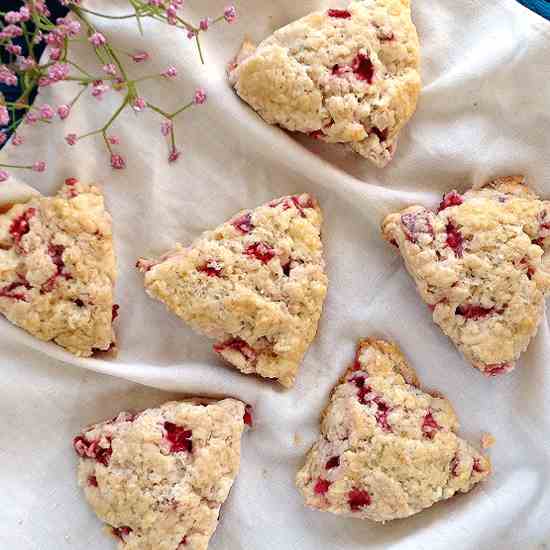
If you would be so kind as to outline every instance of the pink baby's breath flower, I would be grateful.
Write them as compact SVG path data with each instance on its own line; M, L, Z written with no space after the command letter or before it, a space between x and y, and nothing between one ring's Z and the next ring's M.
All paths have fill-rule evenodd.
M9 177L9 173L4 170L0 170L0 182L2 182L6 181Z
M41 106L39 110L40 114L40 118L43 120L50 120L55 116L55 112L50 105L46 104L45 104Z
M50 60L55 61L59 61L62 52L61 48L56 47L52 47L50 51L49 56Z
M59 32L65 36L70 37L74 37L80 32L81 28L80 22L67 18L57 18L56 22Z
M43 0L35 0L34 3L34 7L37 12L45 16L45 17L49 17L50 16L50 12L45 3Z
M20 12L10 11L8 11L4 16L4 18L7 23L12 24L19 23L21 20L21 16Z
M172 163L177 161L180 155L180 151L174 148L170 151L170 153L168 159L169 162Z
M206 31L209 29L210 23L210 19L208 18L202 18L204 19L200 20L199 26L200 30L205 31Z
M30 57L19 57L17 61L18 61L19 68L24 71L28 70L35 67L36 66L36 62L33 58L29 56Z
M131 55L133 61L137 63L141 62L146 61L150 58L149 54L145 51L138 51Z
M99 100L101 100L102 99L104 94L110 89L108 85L106 85L101 81L95 81L92 87L92 96Z
M32 125L38 121L38 117L32 112L28 112L25 117L25 119L24 119L26 124Z
M224 16L225 20L229 23L233 23L237 18L237 12L235 6L230 5L232 6L227 6L224 11Z
M177 6L176 6L172 3L168 5L168 6L166 9L166 15L168 19L175 18L177 15Z
M163 76L169 78L175 78L177 75L177 71L176 67L172 66L168 66L161 74Z
M65 119L69 116L70 112L70 108L67 104L63 104L58 107L57 112L58 115L60 119L64 120Z
M0 125L3 126L7 125L9 123L10 119L9 113L6 107L2 105L1 107L0 105Z
M146 107L146 100L142 97L137 96L134 100L132 106L135 111L139 112L145 109Z
M46 168L46 162L44 161L36 161L32 166L32 170L38 172L44 172Z
M46 77L40 77L38 82L38 86L41 87L46 87L54 83L55 82Z
M90 43L95 47L97 48L102 46L106 44L107 41L105 37L102 33L98 32L94 32L89 38Z
M3 36L11 38L22 36L23 32L22 28L16 25L12 24L5 26L2 31L3 35Z
M0 65L0 82L8 86L16 86L18 82L16 74L10 69L4 65Z
M65 140L67 143L67 144L72 146L75 145L78 140L78 138L77 134L73 133L70 133L65 136Z
M148 5L156 7L160 7L162 5L163 1L164 0L148 0Z
M60 81L66 79L69 73L69 65L62 63L56 63L48 69L48 78L53 82Z
M161 132L163 136L168 136L170 133L173 126L172 121L168 120L161 122Z
M191 40L191 39L195 38L196 34L197 33L193 30L189 30L187 34L187 38Z
M114 135L110 135L109 137L108 135L108 140L111 145L116 145L120 144L120 139L118 136Z
M30 18L30 11L28 7L26 6L24 6L19 9L20 19L20 21L28 21Z
M114 169L118 169L118 170L126 168L126 164L124 159L121 155L113 153L112 155L111 153L111 165Z
M116 75L116 65L112 63L107 64L103 65L102 70L106 73L110 75Z
M197 105L201 105L207 102L207 96L205 90L201 88L198 88L195 93L193 102Z
M14 55L21 55L22 51L22 50L21 46L12 44L8 44L6 47L6 50Z
M24 143L24 138L21 136L15 133L14 134L12 140L12 145L17 146L18 146Z
M55 30L46 35L45 38L46 43L51 46L61 47L63 45L64 39L63 35L59 31Z

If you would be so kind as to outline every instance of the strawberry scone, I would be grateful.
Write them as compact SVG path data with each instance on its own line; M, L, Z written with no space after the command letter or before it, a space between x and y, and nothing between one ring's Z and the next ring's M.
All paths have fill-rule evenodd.
M118 548L126 550L205 550L216 528L221 506L227 498L239 470L241 437L245 426L245 404L230 398L217 402L195 399L178 402L169 402L157 408L146 410L138 414L120 413L115 419L91 426L73 440L74 448L79 457L78 480L85 493L86 499L98 517L108 525L108 531L119 540Z
M379 167L385 166L394 154L398 134L415 111L420 88L418 35L412 22L409 0L367 0L351 2L347 9L330 9L312 13L278 30L258 46L246 41L229 69L229 78L238 95L266 121L291 131L302 132L329 143L344 143Z
M470 363L488 376L509 372L536 332L543 315L545 295L550 291L550 275L546 262L546 252L550 244L550 202L541 200L525 185L522 177L501 177L478 189L472 189L461 195L455 191L445 194L437 213L420 206L413 206L385 218L381 227L384 237L398 247L423 299L433 311L433 319L456 345Z
M205 232L189 247L180 246L157 260L139 260L137 266L145 275L145 287L148 294L162 302L195 330L217 340L213 350L244 373L255 373L268 378L274 378L287 387L293 385L300 362L315 336L327 289L327 278L324 271L323 249L320 234L322 218L320 207L310 195L304 194L279 198L252 210L240 212L234 218L213 230Z
M10 204L2 203L0 218L0 312L10 321L41 340L55 342L77 356L90 356L97 351L105 351L115 348L115 337L112 325L118 306L113 304L113 288L116 276L115 256L113 246L111 217L105 209L103 194L98 188L69 178L55 197L28 196L26 201Z
M355 362L332 392L329 404L322 416L321 436L309 452L304 466L297 475L297 485L308 506L341 515L382 522L413 515L441 500L448 499L458 492L466 492L489 475L491 470L490 460L456 434L459 424L451 405L444 397L427 394L419 389L416 374L395 345L384 341L364 340L359 345Z

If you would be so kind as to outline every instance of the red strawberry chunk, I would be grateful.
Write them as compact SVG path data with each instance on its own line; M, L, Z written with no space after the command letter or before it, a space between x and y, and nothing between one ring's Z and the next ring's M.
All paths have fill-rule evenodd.
M462 205L463 201L463 197L454 190L450 192L445 194L444 194L443 198L439 206L438 211L439 212L449 207Z
M254 227L251 220L253 215L249 212L244 214L238 218L232 221L231 224L236 230L243 234L248 234Z
M326 462L325 469L328 470L338 467L340 464L340 458L339 456L335 456L333 457L332 457Z
M274 249L266 243L261 242L257 242L248 246L245 250L246 255L254 257L263 263L267 263L275 257L276 253Z
M458 475L458 471L460 463L459 459L457 455L455 455L452 460L450 464L451 473L453 477L457 477Z
M440 426L434 418L431 410L429 410L423 419L421 428L422 430L423 436L429 439L433 439L437 430L441 428Z
M170 453L175 453L185 451L191 453L192 451L192 430L188 430L183 427L170 422L164 422L165 438L170 444Z
M352 63L352 69L358 80L367 82L371 85L373 80L374 74L374 66L371 61L369 57L365 54L359 53L354 59Z
M467 319L479 320L490 315L495 311L494 307L489 308L485 308L481 306L472 304L464 304L457 307L455 311L456 315L464 316Z
M481 466L480 460L478 458L474 458L473 463L473 471L480 473L481 473L484 471L482 467Z
M29 208L16 218L12 222L9 229L9 232L15 242L16 246L20 244L22 237L30 231L30 221L36 214L36 208Z
M489 376L496 376L500 374L504 374L511 371L514 367L509 363L501 363L499 364L487 365L484 370L484 373Z
M96 476L92 476L89 476L87 481L89 486L98 487L98 482Z
M58 277L62 277L68 280L72 279L72 275L66 271L66 267L63 259L63 255L65 248L63 245L55 245L50 243L48 247L48 253L52 262L56 268L56 272L41 286L41 294L51 292L55 286L56 281Z
M22 289L30 290L32 288L28 281L22 277L19 277L19 280L12 283L0 289L0 297L8 298L21 301L27 301L25 294Z
M407 240L413 243L417 243L420 236L424 234L433 236L433 228L429 218L429 215L427 211L420 211L418 212L412 212L406 213L401 216L401 223Z
M118 312L119 312L120 307L118 304L114 304L112 307L112 321L115 321L119 314Z
M83 435L75 437L73 441L73 446L77 454L82 458L87 459L87 458L94 459L106 467L108 466L112 455L111 438L107 437L109 447L101 447L98 440L88 441Z
M325 135L323 131L320 129L316 130L315 130L309 133L308 135L314 139L319 139Z
M351 18L351 14L348 10L342 9L329 9L328 12L328 16L330 17L342 19L347 19Z
M69 186L73 186L77 184L79 179L72 177L70 178L65 179L65 185Z
M239 338L234 338L221 343L213 345L214 352L222 354L226 349L238 351L244 356L247 361L254 362L257 357L256 351L251 347L243 340Z
M114 528L113 526L112 531L113 535L118 538L122 541L124 542L125 537L127 537L132 531L131 527L126 526L123 526Z
M350 382L353 382L359 388L363 388L365 384L365 380L366 380L365 376L361 375L357 375L350 379Z
M331 482L327 480L320 478L319 478L316 483L314 487L314 492L319 495L323 495L327 493L331 484Z
M243 418L244 423L250 427L254 426L253 425L253 419L252 408L250 405L246 405L245 408L245 412Z
M369 131L370 133L374 133L379 139L381 143L382 142L386 141L388 136L389 130L388 128L381 130L377 127L372 127Z
M446 243L454 252L457 257L462 257L463 253L463 239L462 235L458 229L451 220L447 225L446 230L447 234Z
M207 276L214 277L221 277L223 270L223 268L220 263L215 260L211 259L201 265L197 267L197 271L201 272L206 273Z
M354 488L348 494L348 503L352 511L358 511L362 508L371 505L371 497L367 491Z

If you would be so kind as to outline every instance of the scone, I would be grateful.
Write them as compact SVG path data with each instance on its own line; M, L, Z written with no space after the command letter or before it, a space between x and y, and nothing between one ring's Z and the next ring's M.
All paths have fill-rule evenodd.
M280 198L250 211L244 211L214 230L205 232L188 248L180 246L157 260L139 260L137 266L145 275L145 288L149 295L165 303L167 307L197 331L215 339L214 351L244 373L255 373L266 378L274 378L287 387L293 385L300 362L315 336L327 289L327 278L324 272L323 249L320 234L322 219L320 207L310 195L304 194Z
M359 345L355 362L332 392L330 402L322 417L321 436L309 452L304 466L297 475L297 485L308 506L341 515L383 522L413 515L441 500L448 499L458 492L466 492L490 474L490 460L457 435L458 421L449 401L442 397L426 393L419 389L417 376L396 346L384 341L364 340Z
M111 218L105 209L103 195L99 189L70 177L55 197L27 196L26 202L2 205L0 213L0 312L10 321L41 340L55 342L77 356L90 356L96 351L107 351L115 346L115 337L112 325L118 306L113 304L113 290L116 274Z
M74 439L74 448L79 457L78 480L92 509L119 541L119 548L126 550L205 550L216 528L221 506L226 499L239 470L241 437L244 427L245 404L233 399L227 399L217 402L194 400L167 403L158 408L146 410L138 414L120 413L115 419L91 426Z
M522 177L502 177L489 183L480 189L473 189L460 196L455 190L445 195L437 213L420 206L412 206L400 212L387 216L382 225L383 236L398 247L423 299L433 311L433 319L456 345L470 363L488 376L509 372L536 332L544 311L544 299L550 288L550 278L545 254L550 244L550 202L541 200L525 186Z
M420 88L418 37L411 16L409 0L367 0L352 2L347 9L330 9L313 13L278 30L257 47L247 40L229 69L229 78L238 95L262 116L266 122L278 125L290 131L302 132L329 143L344 143L379 167L385 166L392 158L399 133L415 111Z

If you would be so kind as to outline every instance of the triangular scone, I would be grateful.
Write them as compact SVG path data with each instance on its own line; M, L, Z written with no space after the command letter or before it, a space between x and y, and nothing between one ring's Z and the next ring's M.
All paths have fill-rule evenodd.
M241 437L244 427L245 404L233 398L215 402L195 400L167 403L158 408L146 410L138 414L120 413L115 419L92 426L74 439L74 448L79 456L78 479L88 502L98 517L108 525L111 533L119 539L119 548L126 550L205 550L216 528L221 505L226 499L239 470Z
M506 177L494 180L481 189L473 189L461 195L454 191L445 195L437 213L420 206L414 206L386 217L382 225L383 236L398 247L423 299L433 311L433 319L451 339L471 364L489 376L509 372L536 332L544 311L544 297L550 290L549 267L544 265L545 253L550 245L550 202L541 200L524 185L522 177Z
M450 403L442 397L429 395L418 388L416 375L396 346L385 341L365 340L360 343L355 362L333 391L329 404L322 416L321 437L309 452L304 466L297 475L297 484L308 506L337 514L383 522L415 514L439 501L452 497L457 492L466 492L490 474L491 466L489 460L456 434L458 421Z
M292 386L300 362L315 336L327 289L320 232L322 219L320 208L311 196L303 194L278 199L252 210L239 213L233 219L213 230L205 232L189 248L179 247L156 261L139 259L138 268L145 273L145 287L148 294L161 301L194 329L217 340L213 349L244 373L256 373L264 377L275 378L284 386Z
M411 16L409 0L367 0L352 2L347 9L330 9L313 13L278 30L257 47L247 41L229 68L230 80L239 96L261 115L266 122L278 125L288 130L302 132L329 143L344 143L379 167L385 166L392 158L399 132L414 113L420 89L418 37Z
M90 356L96 351L107 351L115 346L115 337L112 324L117 308L113 303L113 287L116 275L115 257L113 247L111 216L105 210L103 195L99 189L70 177L55 197L32 197L27 202L3 206L3 212L0 216L0 312L15 324L41 340L55 342L77 356Z

